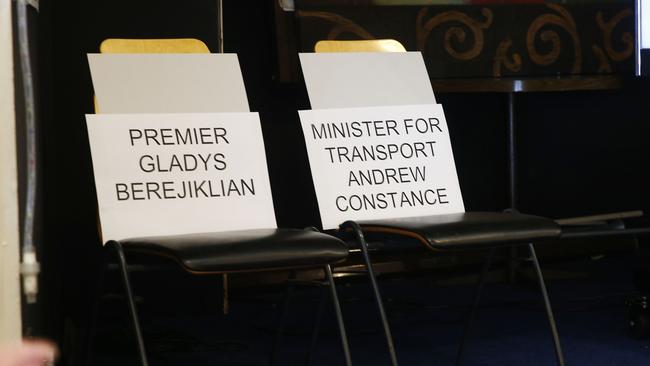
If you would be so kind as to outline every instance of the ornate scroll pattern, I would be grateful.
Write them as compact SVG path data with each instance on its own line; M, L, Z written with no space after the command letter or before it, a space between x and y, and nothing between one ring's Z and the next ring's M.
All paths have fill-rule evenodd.
M515 73L520 71L522 66L522 59L520 53L513 53L511 59L508 58L508 51L512 45L512 40L508 37L500 42L499 46L497 48L495 57L493 63L493 77L502 77L501 67L505 65L505 68L511 72Z
M567 31L573 40L574 52L574 60L571 72L575 74L580 73L582 62L582 55L576 23L568 10L560 5L550 3L545 5L556 12L558 14L543 14L536 18L531 24L528 30L526 40L528 52L532 61L538 65L547 66L556 62L561 51L561 43L559 34L554 30L548 30L540 31L545 27L551 25L557 26ZM537 34L541 31L539 37L542 42L551 44L551 50L546 53L539 53L535 46L535 41Z
M603 34L603 44L605 51L607 57L613 61L617 62L624 61L632 55L634 50L634 40L632 35L629 31L622 34L621 40L625 48L621 51L616 51L613 46L613 33L616 26L624 19L633 15L632 9L628 8L618 13L608 21L605 22L602 11L599 11L596 16L596 22ZM599 45L595 45L591 48L596 52L603 52ZM600 51L595 51L597 47Z
M544 4L519 4L505 7L476 5L467 6L443 5L393 7L376 7L371 18L364 7L307 6L297 14L303 33L298 40L303 48L311 48L316 41L324 39L355 39L394 38L404 42L406 46L422 51L432 77L438 78L537 75L612 73L622 73L631 71L634 52L633 10L629 4L609 4L604 6L599 3L562 4L548 2ZM399 22L386 27L386 23L400 18Z
M355 23L349 19L335 13L318 11L297 11L297 16L306 18L307 17L317 18L325 20L335 24L335 25L329 32L327 36L327 40L333 40L338 38L341 34L348 33L354 34L362 39L371 40L376 38L362 27Z
M592 50L595 55L597 59L599 64L597 72L600 73L611 73L612 69L611 65L607 56L601 47L595 44L592 46Z
M596 16L596 21L599 27L603 32L605 50L608 56L614 61L620 62L630 57L634 50L634 39L630 32L624 32L621 39L626 48L622 51L618 52L614 50L612 43L612 36L614 28L625 18L632 16L632 10L628 8L620 12L607 22L604 21L602 12L598 12Z
M481 21L473 19L466 14L458 11L448 11L434 16L425 22L424 20L428 12L428 8L424 8L419 11L416 21L416 36L417 46L420 51L424 53L429 35L433 29L442 24L452 22L460 23L470 30L472 34L474 42L470 48L464 51L456 49L452 43L452 39L461 44L465 43L467 36L467 32L463 27L457 26L453 26L446 30L444 34L444 48L446 52L456 59L464 61L470 60L478 56L482 52L484 45L484 31L489 28L492 23L493 18L493 14L491 10L487 8L482 8L481 11L486 20Z

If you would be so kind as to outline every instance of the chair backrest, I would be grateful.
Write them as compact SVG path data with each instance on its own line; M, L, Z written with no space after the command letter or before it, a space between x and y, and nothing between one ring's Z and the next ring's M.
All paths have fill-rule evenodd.
M331 46L316 46L316 53L300 53L300 60L312 110L300 113L323 229L334 229L344 220L366 220L420 216L463 212L464 208L450 142L442 108L436 102L423 58L419 52L407 52L395 41L400 47L385 47L385 42L380 40L373 42L341 41ZM389 187L404 199L400 204L390 203L383 204L385 189L381 184L393 184L387 179L380 179L369 185L357 180L358 174L368 174L373 169L388 172L397 161L411 168L435 173L426 177L398 182L410 184ZM418 157L403 155L391 162L392 158L376 162L374 156L363 156L367 147L385 146L386 140L404 147L422 143L421 138L436 144L435 160L433 150ZM353 128L349 121L360 121L364 120L399 124L394 131L401 130L392 136L373 132L349 133ZM439 121L435 128L412 130L406 124L415 116L429 116L428 121ZM434 186L438 198L419 198L419 194L430 195ZM396 120L385 120L387 114ZM426 118L417 118L422 122L426 123ZM328 151L337 153L328 156Z
M334 52L406 52L406 50L400 42L392 39L380 39L376 40L322 40L316 43L315 48L315 53Z
M103 41L100 45L100 53L108 54L151 53L149 54L162 53L211 53L206 44L201 40L189 38L169 39L126 39L110 38ZM99 111L95 95L93 98L95 113Z
M100 53L210 53L209 49L205 43L197 39L105 39L100 46Z
M421 75L426 75L426 68L420 52L408 52L400 42L392 39L379 39L377 40L323 40L316 42L315 53L301 53L300 58L312 108L318 109L389 105L406 105L436 103L434 94L428 76L422 79ZM365 80L362 84L356 80Z
M110 38L103 41L100 45L100 53L210 53L209 49L203 41L196 39L124 39ZM99 112L96 96L93 96L94 111ZM97 220L98 232L101 233L101 222L98 216Z
M104 202L102 222L104 239L226 230L252 229L276 227L259 119L256 113L250 113L241 71L235 54L211 55L208 48L202 41L191 39L159 39L143 40L109 39L102 42L100 49L102 55L89 55L89 63L100 106L104 111L102 116L89 116L89 136L95 143L93 161L98 194L100 205ZM128 167L122 171L111 165L111 152L123 154L118 160L123 161L144 155L124 146L121 139L118 144L102 145L102 138L116 131L110 121L137 121L153 131L160 125L162 129L171 130L177 122L181 124L182 146L189 139L188 151L172 150L161 153L165 166L170 156L183 160L189 157L190 161L207 157L205 172L197 168L180 168L190 174L185 178L175 175L164 175L168 182L177 183L177 199L160 211L181 213L164 214L136 228L128 225L119 226L119 222L134 222L139 213L155 211L157 203L147 206L127 206L135 197L129 193L122 193L120 206L114 208L115 194L107 195L106 182L112 180L100 177L113 174L128 182L138 174ZM194 132L194 141L190 131L203 130L191 126L212 126L217 120L220 126L222 142L227 142L215 153L211 145L219 142L191 143L203 137L202 132ZM225 197L238 195L224 202L223 209L228 213L214 226L215 215L205 214L214 204L214 197ZM218 155L228 156L228 173L215 176L219 164L226 163ZM121 106L108 96L116 93L133 103ZM163 168L141 169L146 172L172 172L179 173L179 169ZM149 175L152 188L160 183L158 175ZM193 114L190 122L176 116L180 114ZM231 179L228 174L249 177L244 180ZM145 196L161 199L161 193ZM239 189L243 183L247 191ZM189 99L199 101L192 105ZM214 118L213 113L223 113ZM228 140L224 137L228 128ZM166 228L158 231L157 226ZM142 117L132 116L141 113Z
M103 41L100 45L100 53L110 54L131 53L211 53L206 44L201 40L188 38L178 39L124 39L110 38ZM99 112L96 96L93 96L94 111Z
M201 113L224 112L246 112L250 110L240 69L236 54L213 55L203 41L194 39L106 39L100 46L101 55L88 54L90 65L97 98L95 105L95 113L179 113L190 112ZM119 89L126 85L133 90L125 90L123 94L108 93L107 90ZM122 72L113 75L111 70L118 66ZM232 65L236 63L237 73L229 71ZM129 98L129 96L140 96L140 99ZM172 84L175 88L166 88Z

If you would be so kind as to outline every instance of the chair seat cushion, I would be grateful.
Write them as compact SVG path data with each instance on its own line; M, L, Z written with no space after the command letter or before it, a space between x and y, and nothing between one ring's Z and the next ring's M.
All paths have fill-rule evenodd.
M335 263L345 260L348 254L348 249L344 242L332 236L315 231L292 229L260 229L250 230L135 238L118 241L126 251L142 252L170 258L178 262L185 270L195 273L221 273L239 271L250 271L315 266Z
M405 236L416 239L431 249L440 250L475 248L515 242L526 242L539 239L559 237L561 232L559 227L553 220L541 217L516 213L484 212L469 212L465 213L382 220L364 221L359 222L364 232L371 234L375 233L391 235Z

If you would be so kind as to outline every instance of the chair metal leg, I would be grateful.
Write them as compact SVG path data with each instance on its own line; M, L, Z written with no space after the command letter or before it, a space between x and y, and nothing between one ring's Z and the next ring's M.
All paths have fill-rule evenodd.
M533 244L529 243L528 245L539 283L540 289L542 293L544 303L553 338L553 339L558 366L564 366L565 364L562 350L555 320L546 287L535 249Z
M332 271L330 265L326 265L324 268L329 285L331 297L334 308L339 330L346 363L347 366L351 366L352 362L350 353L348 340L343 319L339 301L333 277Z
M327 286L322 286L321 291L321 298L319 303L315 320L312 329L312 336L309 349L305 359L305 366L308 366L311 362L311 358L314 351L315 351L318 340L320 333L320 328L322 321L324 310L324 306L326 301L327 295Z
M354 232L361 249L367 272L371 284L375 299L380 315L390 355L392 365L397 366L398 364L396 353L390 328L379 289L368 252L367 243L365 240L361 227L355 221L347 221L341 225L341 228L351 228Z
M128 269L123 249L119 242L114 241L107 244L112 246L117 255L118 261L127 298L136 338L139 356L142 366L148 366L148 362L141 330L139 323L136 306L128 273Z
M489 251L483 266L470 311L467 317L464 329L457 355L456 364L458 366L462 365L464 357L466 343L469 337L479 304L483 289L496 249L493 246Z

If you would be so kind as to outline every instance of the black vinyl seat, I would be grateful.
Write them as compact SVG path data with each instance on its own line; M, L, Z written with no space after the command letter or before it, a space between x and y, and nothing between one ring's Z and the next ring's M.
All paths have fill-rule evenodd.
M225 273L243 271L248 272L281 269L292 269L302 267L315 267L338 263L345 260L349 254L347 245L335 237L315 231L292 229L259 229L249 230L191 234L182 235L147 237L119 240L120 244L131 252L138 252L170 258L178 263L186 271L196 274Z
M502 213L498 212L468 212L464 213L415 217L382 220L360 221L358 223L366 234L372 238L373 234L406 236L416 239L429 249L438 251L468 249L475 249L494 246L496 243L506 245L517 242L559 237L561 233L559 225L552 220L542 217L511 212Z

